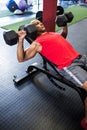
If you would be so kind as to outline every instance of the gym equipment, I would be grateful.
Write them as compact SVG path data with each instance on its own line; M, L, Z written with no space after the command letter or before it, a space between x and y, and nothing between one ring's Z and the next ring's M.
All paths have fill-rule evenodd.
M18 9L17 8L14 12L14 14L18 15L23 14L23 11L22 11Z
M32 38L34 40L35 39L37 34L37 30L34 24L26 24L28 25L24 25L20 26L18 30L22 30L23 29L27 32L27 36L24 38L29 42L30 42ZM4 39L6 43L7 44L11 46L17 44L18 38L18 37L17 33L13 30L8 30L10 31L4 31L3 34Z
M16 0L16 2L18 6L18 7L21 11L25 11L26 8L27 10L28 6L25 0Z
M61 15L58 15L56 18L56 24L60 27L66 26L66 24L72 22L72 21L74 17L75 16L71 13L73 12L67 12Z
M16 44L18 40L18 36L16 32L14 30L10 30L6 32L3 32L3 36L6 43L7 44L11 46Z
M36 19L42 22L42 18L43 12L42 11L38 11L36 14Z
M64 13L64 10L62 6L57 6L56 16L60 15ZM42 19L43 11L38 11L36 14L36 19L37 19L42 22Z
M29 24L25 25L21 25L18 30L23 30L23 29L27 32L27 36L25 38L29 43L33 41L31 40L35 40L37 35L37 29L35 25L33 24Z
M22 11L26 11L24 10L28 8L28 6L25 0L8 0L6 4L6 7L12 12L13 12L18 9Z
M15 1L14 0L10 0L6 3L6 7L12 12L13 12L18 9L18 7Z
M64 12L64 8L61 6L57 6L56 16L57 14L57 16L63 14Z
M75 16L71 13L73 12L65 12L64 14L67 18L67 23L73 22L72 21L74 17Z

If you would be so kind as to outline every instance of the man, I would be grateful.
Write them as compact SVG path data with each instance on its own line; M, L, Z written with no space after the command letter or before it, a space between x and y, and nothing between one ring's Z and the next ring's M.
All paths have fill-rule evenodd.
M67 26L63 27L63 30L61 34L60 34L53 32L46 32L46 29L42 23L38 20L33 20L32 23L33 24L36 26L37 30L37 37L35 41L33 41L29 48L28 47L25 51L23 46L24 44L24 39L26 35L26 32L24 31L23 30L18 32L19 38L17 50L17 53L18 61L21 62L25 61L32 58L38 53L40 53L50 61L54 63L57 67L60 74L66 78L68 80L69 80L74 83L77 87L81 87L86 90L87 90L87 71L86 71L82 68L85 67L87 68L87 57L83 55L82 55L73 48L69 42L65 39L67 35L68 31ZM87 99L86 97L84 102L85 104L85 116L83 120L82 119L81 124L84 129L85 130L87 130Z

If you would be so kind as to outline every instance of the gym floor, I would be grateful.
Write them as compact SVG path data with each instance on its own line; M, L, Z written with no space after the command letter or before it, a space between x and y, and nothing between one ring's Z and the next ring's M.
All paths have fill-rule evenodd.
M84 106L78 93L73 89L68 86L64 85L62 86L66 88L66 91L62 91L55 87L47 78L44 74L40 73L36 74L32 79L33 80L28 80L24 83L19 86L18 87L14 85L13 80L14 76L20 77L24 75L27 67L33 63L39 62L39 63L43 62L39 54L36 55L36 57L30 60L23 63L18 63L16 53L17 49L17 45L11 46L11 47L5 44L3 37L3 29L0 29L0 39L1 43L0 48L0 130L83 130L80 124L81 119L84 117ZM69 31L67 39L71 42L72 45L81 53L87 55L87 19L85 19L73 25L69 26ZM25 40L25 47L29 47L29 42L28 44Z

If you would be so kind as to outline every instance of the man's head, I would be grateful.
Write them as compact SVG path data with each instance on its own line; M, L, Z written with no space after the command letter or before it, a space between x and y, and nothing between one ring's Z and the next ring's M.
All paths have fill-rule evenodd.
M32 20L31 23L35 25L37 29L37 36L39 36L46 32L46 29L42 22L39 22L41 21L34 19L36 20Z

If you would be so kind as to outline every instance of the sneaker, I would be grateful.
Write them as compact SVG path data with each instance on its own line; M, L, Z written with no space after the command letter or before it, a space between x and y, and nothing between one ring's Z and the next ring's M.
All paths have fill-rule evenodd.
M84 118L83 118L81 122L81 126L82 126L84 130L87 130L87 124Z

